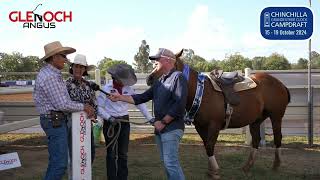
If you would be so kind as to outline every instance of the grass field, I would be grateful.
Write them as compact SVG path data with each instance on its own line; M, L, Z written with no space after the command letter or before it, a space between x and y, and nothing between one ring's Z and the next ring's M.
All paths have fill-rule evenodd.
M247 176L243 174L240 169L246 160L250 151L249 147L244 145L244 135L220 135L218 143L215 150L218 163L221 169L221 173L222 179L261 179L265 180L282 179L294 180L295 179L320 179L320 137L315 137L314 142L316 145L310 148L307 145L307 137L295 136L284 137L282 149L282 164L279 171L275 172L271 170L274 153L272 146L272 137L267 136L267 148L260 148L255 165ZM41 134L4 134L0 136L0 141L5 141L6 145L0 146L1 153L10 152L18 152L23 167L9 170L0 171L0 179L3 180L21 179L26 180L41 179L47 165L47 149L45 137ZM147 134L143 135L139 134L133 134L130 136L129 159L129 179L136 180L147 180L166 179L165 174L158 155L153 135ZM201 141L198 135L185 135L180 146L180 159L186 178L192 180L208 179L206 175L207 165L207 157ZM93 179L101 180L106 178L105 167L105 147L102 145L96 149L96 158L93 165Z

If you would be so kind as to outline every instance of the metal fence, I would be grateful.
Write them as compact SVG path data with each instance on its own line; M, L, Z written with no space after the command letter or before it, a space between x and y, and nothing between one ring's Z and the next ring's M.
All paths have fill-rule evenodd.
M284 116L282 130L284 135L306 135L308 131L308 127L307 88L307 71L303 70L286 70L284 71L264 71L274 76L284 83L289 89L292 98ZM38 115L35 109L33 102L0 102L0 111L4 111L3 123L11 123L21 121L32 118L36 118ZM313 97L313 123L314 135L319 136L320 134L320 70L312 70L312 86L314 90ZM138 81L134 88L137 94L145 91L148 87L145 83L146 74L137 74ZM132 104L130 107L130 116L134 121L141 122L145 120L142 115ZM111 79L107 76L101 80L100 73L95 71L96 81L104 83ZM272 134L272 130L270 120L267 120L265 124L265 132L268 134ZM239 128L225 131L223 132L234 133L244 133L246 128ZM152 132L152 127L141 127L140 130L135 127L132 129L141 132ZM195 133L194 127L190 127L186 130ZM150 111L152 111L152 106L150 101L147 105ZM261 72L259 71L253 71L251 73ZM0 94L3 92L0 88ZM29 90L31 93L32 89Z

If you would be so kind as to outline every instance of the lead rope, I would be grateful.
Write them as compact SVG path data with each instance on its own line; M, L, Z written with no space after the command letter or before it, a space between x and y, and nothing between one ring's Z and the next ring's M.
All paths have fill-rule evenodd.
M115 161L116 171L116 175L117 177L118 169L118 140L121 130L121 122L131 123L132 124L139 125L143 125L149 123L147 122L142 123L132 122L128 121L130 120L122 119L117 119L117 120L116 124L111 124L108 128L107 132L107 136L108 138L112 138L110 142L107 144L106 149L113 143L114 143L112 147L112 153L115 153ZM115 129L116 125L120 125L119 126L118 130L115 135Z

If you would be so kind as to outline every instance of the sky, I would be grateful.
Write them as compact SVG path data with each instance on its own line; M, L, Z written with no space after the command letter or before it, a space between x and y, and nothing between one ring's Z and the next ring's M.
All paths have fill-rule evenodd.
M84 0L78 1L70 0L0 0L0 52L11 53L16 51L21 52L24 56L33 55L43 57L44 53L43 46L50 42L58 40L64 45L76 48L78 53L86 55L89 64L96 65L98 61L106 57L119 60L123 60L132 65L134 55L137 53L142 40L146 40L150 47L150 54L156 53L159 48L164 47L176 52L184 48L193 49L196 54L208 60L214 59L223 60L227 55L238 53L246 57L252 58L256 56L268 56L275 52L282 54L292 63L296 62L300 57L308 58L308 40L265 40L260 33L260 13L264 8L272 6L309 6L308 0L193 0L184 1L180 0L116 0ZM56 23L56 29L30 29L22 28L22 23L14 23L9 20L9 13L13 11L32 11L39 3L43 4L37 8L36 13L41 14L46 11L72 11L72 22ZM314 19L312 41L312 49L320 53L320 28L319 24L320 6L320 0L312 0L312 8ZM67 56L72 60L75 54Z

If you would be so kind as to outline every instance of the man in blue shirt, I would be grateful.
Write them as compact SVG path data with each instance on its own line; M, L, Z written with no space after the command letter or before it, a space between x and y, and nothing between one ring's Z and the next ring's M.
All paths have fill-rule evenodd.
M117 93L108 97L113 101L122 101L134 104L139 104L144 103L150 100L154 100L154 106L155 122L154 122L156 142L160 152L160 157L164 164L168 180L184 180L185 178L181 167L179 161L178 155L179 143L183 135L184 129L184 119L187 94L187 81L181 72L175 70L175 66L176 56L169 50L164 48L160 48L157 54L149 57L150 60L154 60L156 65L156 70L162 72L163 76L158 80L147 90L143 93L129 96L121 95Z

